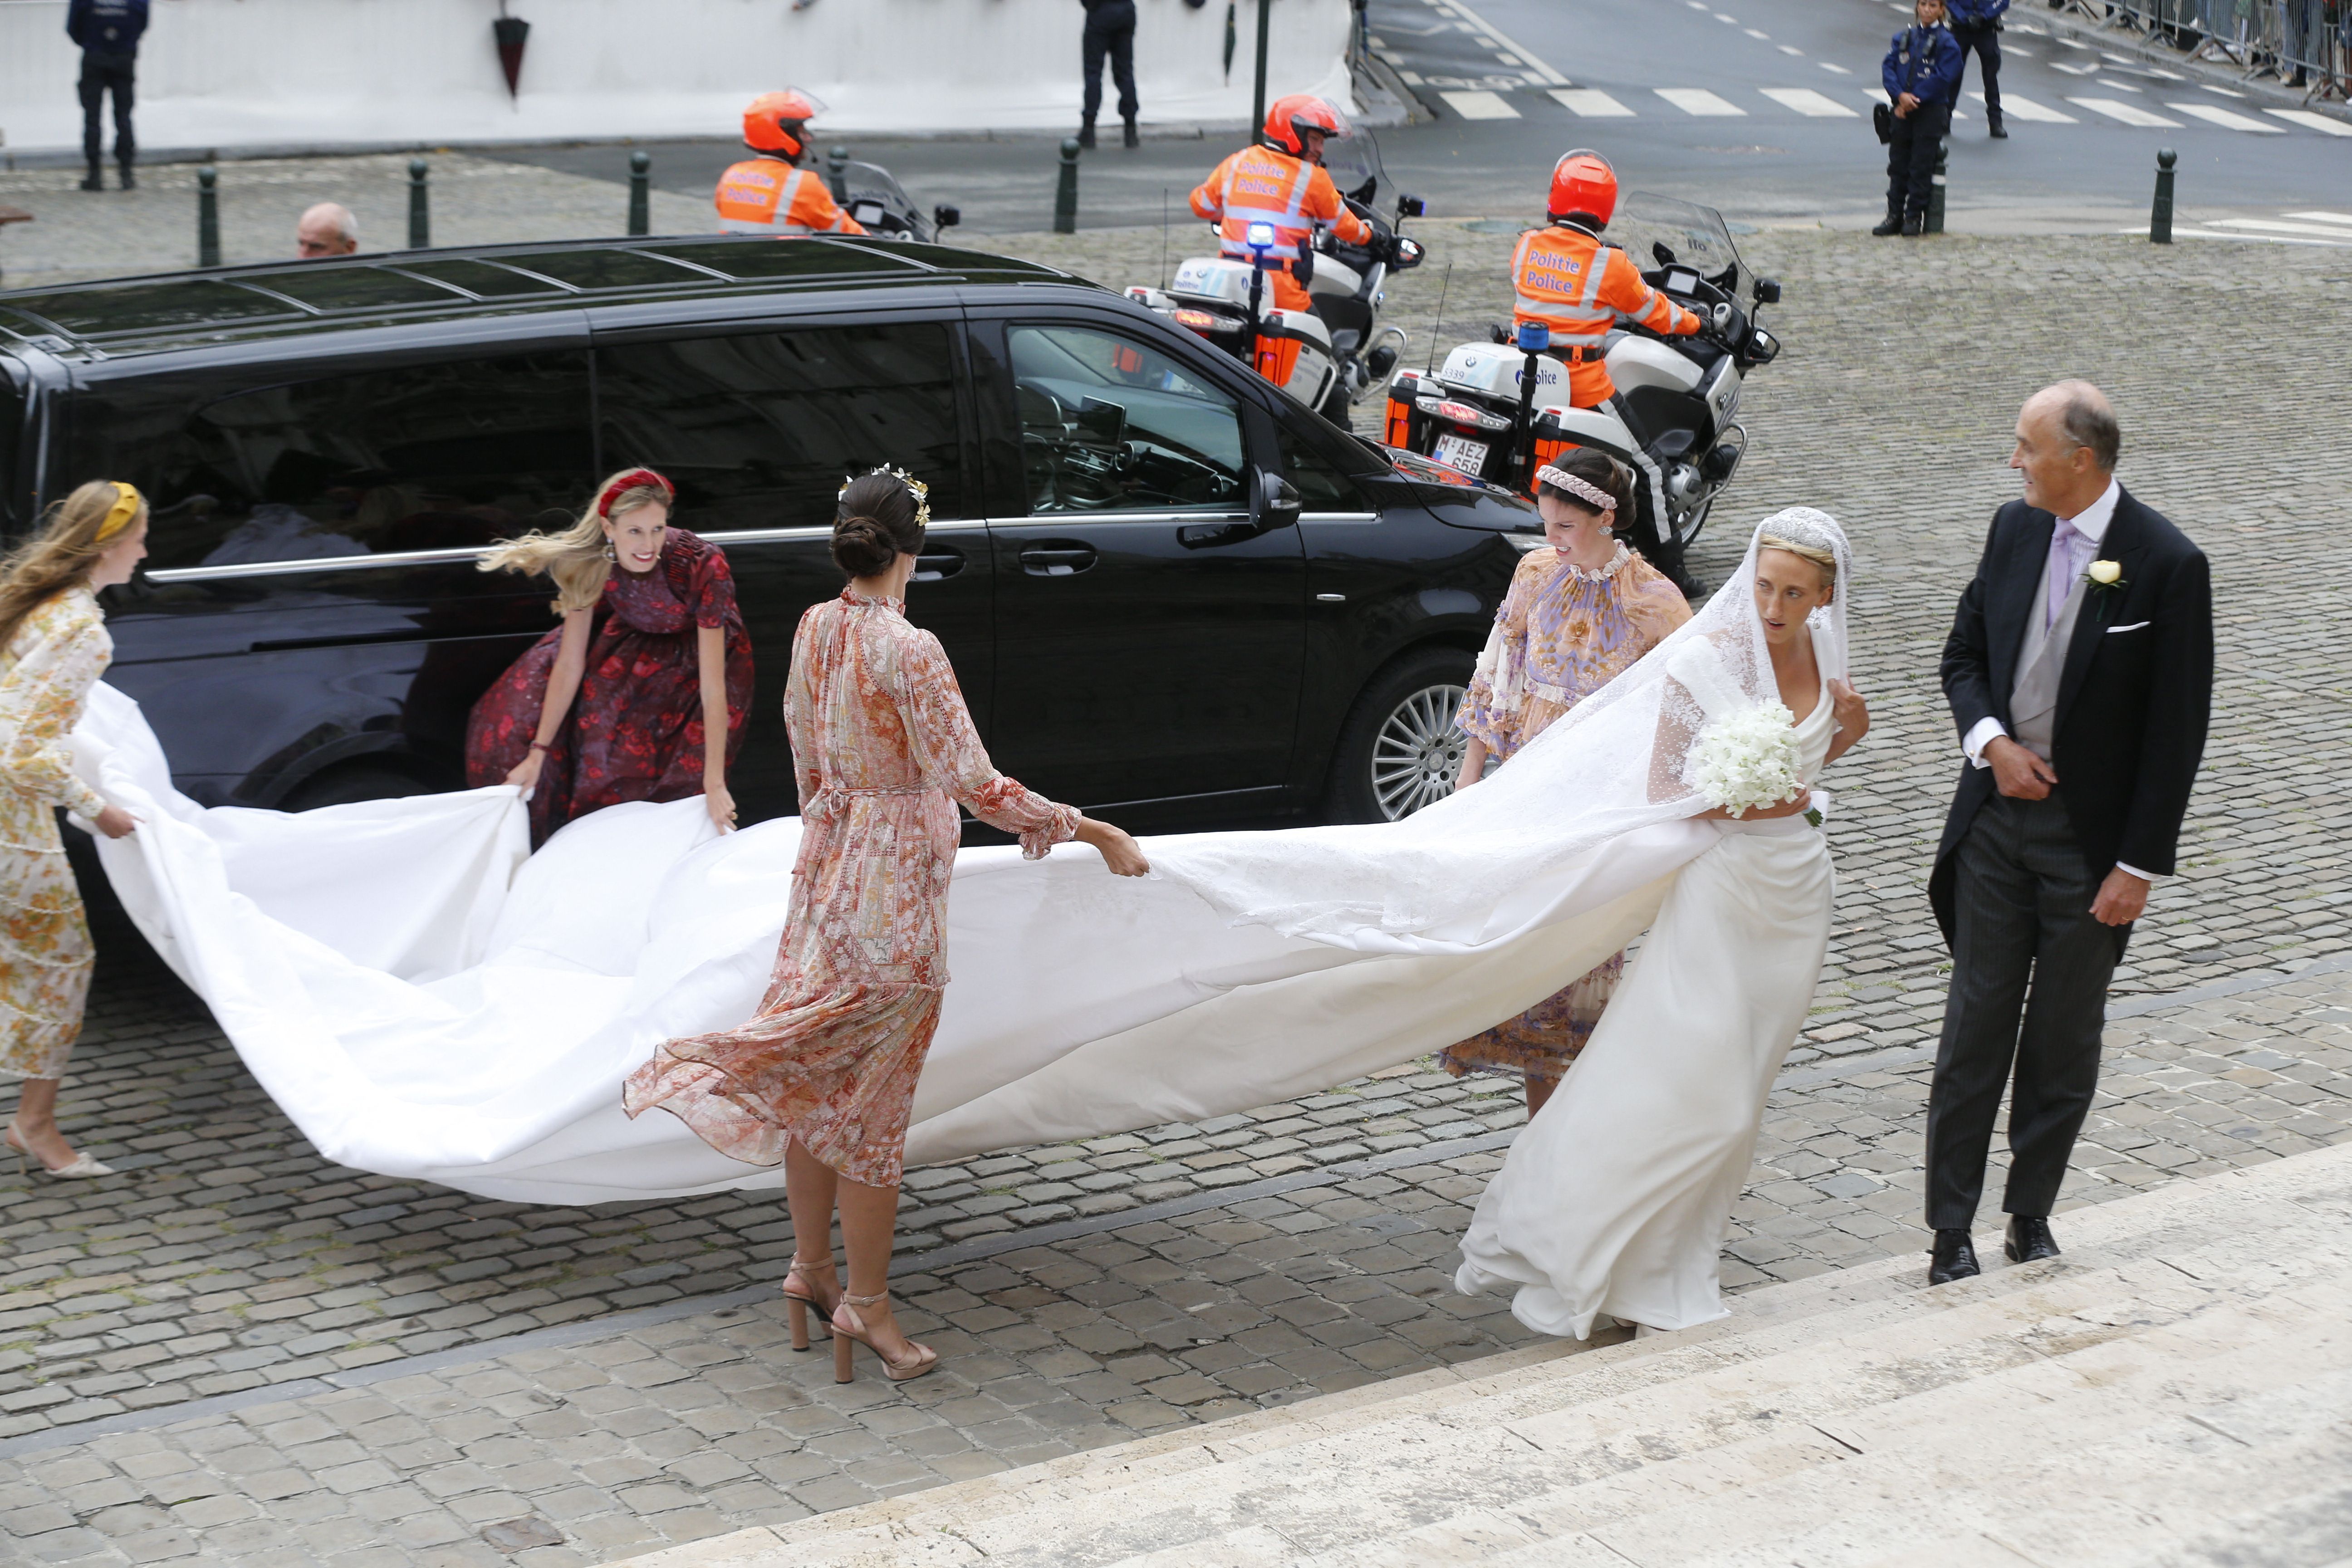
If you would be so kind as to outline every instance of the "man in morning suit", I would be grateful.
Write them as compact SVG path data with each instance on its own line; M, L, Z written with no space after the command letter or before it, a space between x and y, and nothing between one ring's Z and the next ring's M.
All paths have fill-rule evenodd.
M1934 1229L1930 1284L1979 1273L1969 1235L2003 1088L2011 1087L2006 1256L2020 1262L2057 1255L2047 1220L2097 1084L2105 990L2154 880L2174 872L2176 844L2207 735L2213 664L2209 563L2175 526L2112 479L2121 440L2113 409L2095 386L2071 380L2039 392L2021 410L2011 467L2022 472L2025 496L1997 511L1975 577L1962 595L1940 668L1967 761L1939 846L1928 893L1955 961L1931 1090L1927 1134L1927 1224Z

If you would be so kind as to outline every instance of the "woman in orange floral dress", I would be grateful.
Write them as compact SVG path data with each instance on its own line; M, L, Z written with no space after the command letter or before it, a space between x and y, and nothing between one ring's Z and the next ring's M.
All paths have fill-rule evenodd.
M851 580L843 595L805 613L795 637L784 714L797 770L803 830L777 965L757 1016L738 1030L669 1041L627 1081L624 1103L631 1117L657 1105L677 1115L711 1147L751 1164L784 1163L797 1254L784 1284L796 1348L807 1349L806 1310L813 1305L831 1319L837 1381L850 1381L852 1341L876 1351L894 1382L920 1375L938 1364L935 1352L905 1338L887 1306L887 1281L910 1102L939 1019L946 973L942 947L948 884L960 838L959 801L984 823L1017 836L1030 859L1073 837L1099 849L1112 872L1139 877L1150 868L1128 834L1039 796L993 770L969 717L953 671L936 637L905 620L902 599L929 520L921 486L880 469L842 490L833 556ZM837 1204L847 1257L849 1291L836 1284L829 1237Z
M1538 472L1538 508L1551 548L1532 550L1520 562L1456 722L1468 737L1459 784L1464 788L1480 779L1490 757L1504 762L1580 701L1630 667L1692 616L1689 605L1671 582L1612 536L1612 526L1633 506L1630 475L1605 454L1581 447ZM1519 1075L1525 1085L1530 1116L1541 1109L1589 1038L1623 970L1622 952L1536 1006L1441 1053L1438 1064L1457 1077L1476 1071Z

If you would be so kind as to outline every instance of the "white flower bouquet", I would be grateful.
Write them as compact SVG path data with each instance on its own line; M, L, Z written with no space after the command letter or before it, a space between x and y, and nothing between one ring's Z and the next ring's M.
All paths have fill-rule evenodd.
M1733 813L1785 803L1801 787L1797 742L1792 713L1779 700L1768 700L1708 721L1685 757L1684 779L1711 805Z

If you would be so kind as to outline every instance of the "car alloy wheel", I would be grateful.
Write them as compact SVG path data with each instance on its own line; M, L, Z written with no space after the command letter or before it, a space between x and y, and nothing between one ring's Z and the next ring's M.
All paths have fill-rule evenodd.
M1372 795L1384 819L1397 821L1453 793L1466 740L1454 722L1466 691L1459 684L1441 683L1422 686L1406 693L1382 721L1371 749L1370 769Z

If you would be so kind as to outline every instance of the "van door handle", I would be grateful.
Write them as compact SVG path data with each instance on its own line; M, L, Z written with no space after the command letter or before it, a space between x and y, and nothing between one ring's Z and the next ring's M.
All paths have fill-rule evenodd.
M965 557L960 550L949 549L917 555L917 568L910 580L916 582L934 582L956 575L965 566Z
M1044 576L1067 576L1085 571L1097 563L1097 552L1090 545L1056 542L1026 546L1020 552L1019 559L1025 574Z

